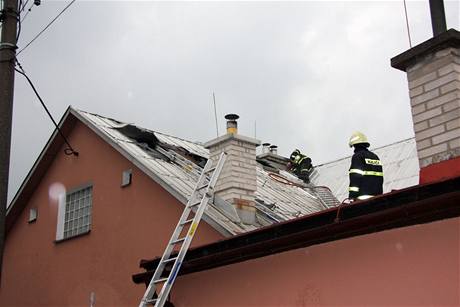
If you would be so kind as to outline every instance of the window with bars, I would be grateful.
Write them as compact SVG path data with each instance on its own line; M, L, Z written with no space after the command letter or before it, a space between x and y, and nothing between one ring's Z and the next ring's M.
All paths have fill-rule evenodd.
M92 197L92 186L86 186L86 187L75 190L66 194L65 199L63 199L59 211L57 235L57 240L63 240L89 232L91 225Z

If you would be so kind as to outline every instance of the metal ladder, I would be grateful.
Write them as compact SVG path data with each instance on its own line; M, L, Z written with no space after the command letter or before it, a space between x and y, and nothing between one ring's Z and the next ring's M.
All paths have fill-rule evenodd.
M175 163L176 163L189 172L194 176L199 177L201 173L201 168L191 161L183 157L177 153L171 150L168 150L164 149L160 146L156 146L155 150L169 158L169 159Z
M151 304L157 307L162 307L166 301L183 261L205 209L206 206L213 195L214 187L222 169L226 158L226 154L222 153L219 158L216 165L212 167L213 162L209 158L206 164L193 191L178 223L160 261L141 301L139 307L144 307ZM162 275L167 265L173 263L173 264L168 276L163 278ZM175 247L180 247L177 255L171 256ZM161 290L157 298L153 297L160 286ZM189 216L196 207L194 218ZM184 228L187 230L183 233Z

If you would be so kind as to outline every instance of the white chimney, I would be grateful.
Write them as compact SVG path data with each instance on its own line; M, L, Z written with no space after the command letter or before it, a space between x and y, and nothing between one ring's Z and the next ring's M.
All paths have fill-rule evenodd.
M256 139L244 136L238 134L237 123L238 115L234 114L229 114L224 117L227 119L227 134L205 143L204 146L209 149L211 159L216 161L222 152L227 152L227 158L222 171L217 182L215 189L217 195L234 205L239 216L243 223L248 224L254 224L256 219L255 214L255 192L257 188L256 153L256 147L260 145L260 141Z

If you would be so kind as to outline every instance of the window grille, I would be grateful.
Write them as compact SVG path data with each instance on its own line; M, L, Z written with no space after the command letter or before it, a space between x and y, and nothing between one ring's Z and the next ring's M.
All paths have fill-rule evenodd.
M63 239L69 238L89 231L91 224L92 196L92 186L89 186L82 189L66 194L65 211L64 228L63 235Z

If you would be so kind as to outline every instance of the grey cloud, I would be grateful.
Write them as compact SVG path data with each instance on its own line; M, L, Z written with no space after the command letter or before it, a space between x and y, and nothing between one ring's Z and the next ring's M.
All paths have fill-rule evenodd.
M322 2L111 2L78 1L48 31L19 57L54 115L59 119L68 105L196 141L206 141L216 136L211 92L216 92L220 131L224 128L223 114L233 112L240 114L240 132L253 137L255 120L259 139L280 145L279 152L286 155L294 148L304 149L316 163L325 162L351 154L346 144L350 133L359 129L366 133L376 146L388 144L413 135L405 74L390 68L390 58L408 49L407 36L402 4L398 2ZM51 133L52 126L24 80L18 75L16 83L10 193L11 198ZM41 7L35 7L23 25L22 45L33 37L66 3L44 1ZM431 37L427 1L408 1L413 44L419 43ZM458 1L446 1L448 26L458 28Z

